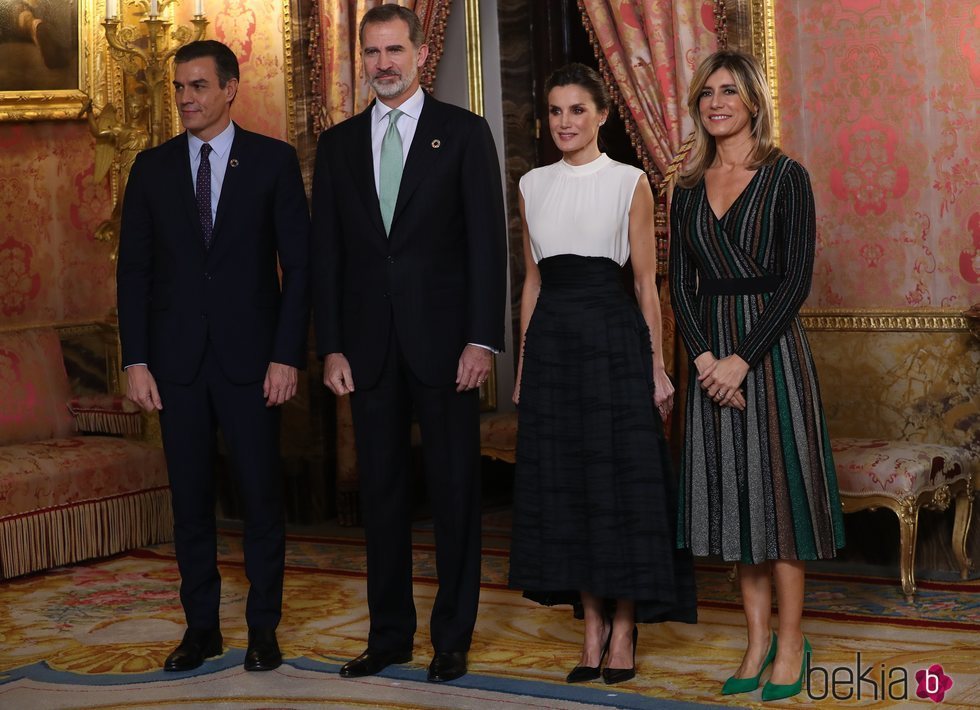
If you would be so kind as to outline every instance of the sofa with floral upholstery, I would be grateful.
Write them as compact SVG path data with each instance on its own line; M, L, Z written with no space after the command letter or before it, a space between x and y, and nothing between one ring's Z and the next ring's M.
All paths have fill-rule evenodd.
M167 473L162 448L133 439L139 433L141 418L138 408L121 398L106 396L72 397L57 331L46 328L0 332L0 580L172 539L172 518Z
M972 567L969 530L978 513L972 502L980 480L980 338L972 337L963 319L955 313L921 314L911 309L899 314L839 315L835 312L804 317L817 366L844 511L849 513L880 508L894 512L898 522L897 542L902 590L908 598L916 593L916 551L925 544L929 569L942 569L951 549L952 563L966 580ZM925 508L942 511L953 509L952 536L946 523L923 527L919 512Z

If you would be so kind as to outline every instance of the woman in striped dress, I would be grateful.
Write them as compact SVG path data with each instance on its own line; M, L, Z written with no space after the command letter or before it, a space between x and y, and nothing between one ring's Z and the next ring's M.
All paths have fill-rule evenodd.
M725 50L709 56L696 71L687 100L697 136L688 165L672 197L670 281L678 329L698 374L688 386L678 530L679 544L699 556L716 555L738 563L740 586L748 629L748 646L738 670L724 685L723 694L754 691L765 668L774 663L762 700L784 698L800 692L809 645L801 631L805 560L833 558L845 539L835 472L814 365L798 313L810 289L815 247L814 201L806 170L774 147L772 98L759 62L748 54ZM779 609L778 636L770 631L773 580Z

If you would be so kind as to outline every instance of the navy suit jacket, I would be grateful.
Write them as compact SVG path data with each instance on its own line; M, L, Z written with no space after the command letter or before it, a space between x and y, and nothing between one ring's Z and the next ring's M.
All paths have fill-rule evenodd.
M490 129L483 117L426 96L402 176L390 233L385 233L374 179L370 129L372 107L324 132L319 139L313 185L313 224L314 314L318 354L345 353L357 388L371 387L381 374L392 327L412 373L431 386L454 384L460 354L468 342L504 349L506 289L506 229L499 165Z
M196 203L186 133L139 154L132 168L124 198L117 275L118 312L123 364L146 363L155 378L184 385L192 381L198 371L207 343L211 343L223 372L231 381L242 384L262 380L270 362L303 367L309 314L308 248L310 223L307 199L295 150L285 143L237 127L218 203L211 247L206 251Z

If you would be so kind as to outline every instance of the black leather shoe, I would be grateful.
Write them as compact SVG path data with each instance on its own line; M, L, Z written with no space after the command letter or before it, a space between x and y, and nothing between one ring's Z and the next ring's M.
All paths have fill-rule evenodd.
M466 674L467 670L467 652L459 651L455 652L437 652L428 668L427 680L431 682L445 682L454 680Z
M265 671L272 670L280 666L282 662L282 655L277 640L275 630L249 629L248 638L248 645L244 662L245 671Z
M636 649L638 638L638 629L635 625L632 633L633 649L633 666L629 668L612 668L606 667L602 672L603 680L605 684L609 685L627 681L635 677L636 655Z
M223 640L219 629L207 629L207 630L188 628L185 633L181 642L177 647L167 658L162 669L168 672L178 672L192 670L201 666L205 659L220 655L223 650Z
M606 639L601 651L599 662L597 666L586 666L580 665L575 667L566 677L566 683L575 683L586 682L598 679L600 676L600 668L608 652L611 640L612 632L612 620L607 620L609 631Z
M355 678L374 675L380 672L389 665L407 663L412 661L412 653L411 649L403 651L375 651L369 648L364 653L344 665L340 671L340 676L346 678Z

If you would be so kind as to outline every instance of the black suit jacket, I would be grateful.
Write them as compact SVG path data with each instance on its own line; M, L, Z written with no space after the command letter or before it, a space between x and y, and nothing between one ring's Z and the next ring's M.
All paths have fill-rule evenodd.
M355 388L370 387L380 375L392 326L397 332L398 342L412 372L425 383L435 386L454 383L460 354L468 342L503 349L506 278L506 231L499 166L493 139L484 118L426 95L404 170L389 236L385 234L374 179L370 129L371 108L325 131L319 139L313 190L313 225L314 313L319 354L344 353L350 362Z
M309 308L308 252L310 223L307 201L295 149L285 143L237 127L219 199L210 249L206 251L196 203L186 133L138 155L129 177L123 207L117 276L118 311L123 364L146 363L155 378L185 385L194 378L209 339L225 374L232 382L247 383L263 379L270 361L303 367Z

